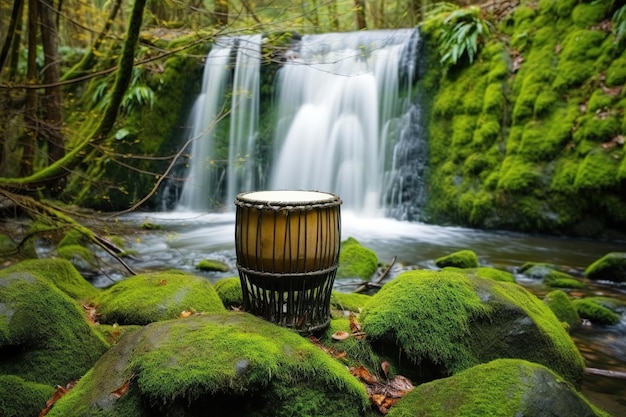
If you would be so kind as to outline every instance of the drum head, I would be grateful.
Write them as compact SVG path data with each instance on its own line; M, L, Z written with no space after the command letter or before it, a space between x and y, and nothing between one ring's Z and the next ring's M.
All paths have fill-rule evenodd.
M256 204L283 205L296 205L319 204L335 202L341 201L337 195L329 193L314 191L290 190L276 190L274 191L261 191L246 193L242 193L237 196L237 200L247 203Z

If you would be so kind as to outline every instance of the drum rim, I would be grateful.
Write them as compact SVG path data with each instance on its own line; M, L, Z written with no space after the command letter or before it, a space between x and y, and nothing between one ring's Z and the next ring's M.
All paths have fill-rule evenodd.
M240 193L236 196L235 204L245 206L256 206L279 207L307 206L318 205L338 205L342 203L340 197L336 194L328 192L315 190L261 190L257 191ZM326 196L328 197L312 200L282 200L264 200L247 198L252 194L256 194L258 193L314 193Z

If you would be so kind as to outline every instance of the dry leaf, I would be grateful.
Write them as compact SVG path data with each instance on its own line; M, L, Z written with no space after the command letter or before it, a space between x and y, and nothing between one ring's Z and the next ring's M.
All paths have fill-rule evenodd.
M360 323L357 322L356 319L355 315L352 313L350 313L349 318L350 324L350 328L353 334L354 333L358 333L362 331L362 327L361 327Z
M89 322L93 324L99 324L99 320L101 316L101 314L97 313L97 306L82 304L83 309L86 311Z
M134 377L134 372L119 388L114 391L111 392L115 398L119 399L120 398L124 395L126 394L130 387L130 383L133 377Z
M353 375L359 378L364 382L368 384L376 384L379 380L373 375L363 366L358 366L360 367L350 367L349 369L352 375Z
M388 379L389 376L390 364L388 361L383 361L381 364L381 369L383 372L386 378Z
M332 335L332 339L338 341L342 341L347 339L351 336L350 335L348 332L342 331L337 331Z
M77 380L69 383L64 387L57 385L56 390L53 395L46 403L46 407L40 411L39 417L43 417L47 415L50 410L59 399L63 397L66 393L74 387L78 381Z
M179 318L185 318L190 317L193 313L190 311L185 310L180 313Z
M166 279L162 279L162 281L161 279L158 285L161 286L167 285L167 281Z

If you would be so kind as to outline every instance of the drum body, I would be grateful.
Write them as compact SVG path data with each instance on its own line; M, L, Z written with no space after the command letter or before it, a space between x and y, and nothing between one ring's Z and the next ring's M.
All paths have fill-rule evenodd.
M236 208L235 242L238 268L242 285L244 309L252 313L283 326L294 328L302 332L310 332L327 326L330 319L330 296L337 269L340 245L340 210L341 200L334 194L311 191L264 191L239 194L235 202Z

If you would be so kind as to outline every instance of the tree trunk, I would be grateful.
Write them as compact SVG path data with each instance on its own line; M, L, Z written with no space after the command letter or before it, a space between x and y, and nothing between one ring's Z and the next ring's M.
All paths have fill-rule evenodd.
M15 37L17 24L21 19L23 7L23 0L15 0L14 2L10 20L6 36L5 37L4 43L0 52L0 74L4 66L11 50L11 45L13 44Z
M43 131L42 132L47 141L48 147L48 157L50 164L60 159L65 155L64 137L62 132L63 120L62 91L58 83L60 79L60 68L59 70L60 59L58 54L57 35L57 27L53 11L53 0L41 0L41 32L44 55L44 61L45 65L43 73L44 83L49 86L45 90Z
M37 89L28 89L26 93L26 99L24 115L25 129L21 142L23 153L20 165L20 175L24 177L31 175L33 172L36 141L38 134L37 99ZM38 0L29 0L28 7L28 45L27 68L27 83L32 84L37 84L37 69L36 65L37 51L38 16L39 6Z
M356 18L357 28L359 30L363 30L367 29L365 10L366 5L365 0L354 0L355 7L354 9Z
M102 141L113 128L125 93L131 81L134 62L135 49L137 45L142 24L143 16L143 12L146 4L146 0L135 0L132 11L128 30L126 38L119 61L119 67L116 73L116 80L114 85L110 103L107 107L104 115L93 136L94 141Z

